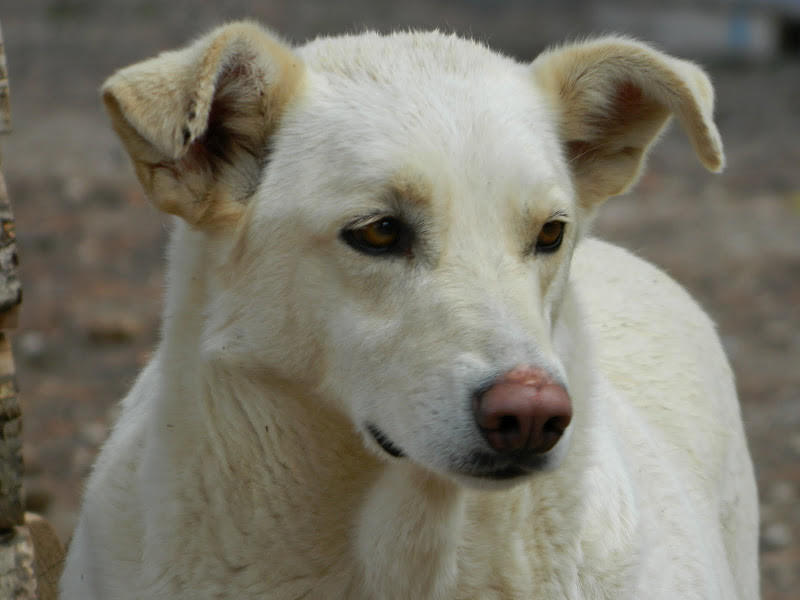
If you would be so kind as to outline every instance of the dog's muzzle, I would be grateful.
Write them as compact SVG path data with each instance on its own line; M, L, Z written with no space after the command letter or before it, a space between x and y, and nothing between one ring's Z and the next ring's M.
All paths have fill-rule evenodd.
M465 453L450 458L451 472L460 477L500 481L517 479L552 468L559 463L560 452L552 452L567 430L572 417L572 404L566 388L544 369L535 366L521 365L495 378L489 385L477 390L472 399L472 409L475 426L483 442ZM395 458L406 457L404 451L383 431L373 423L366 423L365 428L384 452Z

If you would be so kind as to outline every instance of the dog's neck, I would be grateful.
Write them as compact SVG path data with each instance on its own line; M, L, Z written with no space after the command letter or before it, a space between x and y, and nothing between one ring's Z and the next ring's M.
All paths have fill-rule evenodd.
M333 597L391 598L437 597L430 590L453 588L458 570L458 547L463 531L465 490L453 483L429 474L404 459L385 463L365 448L360 436L342 415L275 382L242 377L223 368L210 366L194 376L201 386L199 400L205 428L189 432L194 439L172 438L178 447L194 449L191 456L182 455L191 463L204 462L202 470L175 464L174 469L205 474L207 480L194 482L197 498L204 498L203 509L215 515L215 521L200 524L233 562L264 570L272 588L291 586L291 598L315 589L342 590ZM385 592L389 580L397 594L389 597ZM413 578L408 578L408 565L415 565ZM180 452L176 447L161 456ZM187 481L178 486L186 493ZM269 566L262 560L269 555Z
M542 548L526 553L532 560L529 583L547 589L549 579L560 593L577 582L576 566L563 558L579 554L578 541L583 519L581 460L568 460L557 472L536 476L538 481L502 492L472 491L428 472L406 460L384 461L368 450L348 418L311 391L268 371L257 371L202 356L200 328L209 283L203 279L205 257L198 244L198 255L186 253L170 262L173 296L166 301L163 341L159 351L164 374L160 377L160 404L154 412L152 426L170 426L170 435L160 438L166 446L153 453L157 461L179 461L164 472L182 473L180 480L164 482L165 497L186 497L181 514L170 514L165 506L157 526L168 527L171 519L183 520L182 531L198 531L198 542L213 539L226 563L245 566L232 577L256 577L271 589L286 589L290 598L316 589L341 590L341 597L424 598L475 593L486 585L485 578L503 580L502 565L487 565L473 550L491 544L500 560L520 559L513 522L506 528L487 528L486 509L543 529ZM198 522L190 500L193 494L199 499L195 508L215 515L215 520ZM585 436L573 442L573 453L590 453ZM173 561L181 548L164 548ZM544 545L559 543L559 552L550 552ZM564 564L549 564L550 556L559 556ZM587 414L576 417L577 424L592 417Z

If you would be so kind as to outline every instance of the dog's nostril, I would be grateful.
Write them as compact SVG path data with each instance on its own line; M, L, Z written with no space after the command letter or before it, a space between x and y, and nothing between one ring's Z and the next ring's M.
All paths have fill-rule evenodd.
M562 417L552 417L545 422L543 429L546 432L557 433L555 434L562 435L569 424L569 419Z
M519 421L515 416L511 415L505 415L500 418L498 425L497 431L507 434L512 434L516 433L520 431L520 425Z

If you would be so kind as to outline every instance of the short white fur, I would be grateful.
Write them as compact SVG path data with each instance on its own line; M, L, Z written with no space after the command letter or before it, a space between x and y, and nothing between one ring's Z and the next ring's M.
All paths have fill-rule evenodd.
M63 600L236 598L503 599L757 599L757 494L730 370L712 323L688 295L661 271L627 252L587 236L596 206L635 183L648 149L671 115L677 115L703 164L718 171L724 160L713 114L713 89L701 69L625 38L608 37L550 50L526 66L477 43L436 32L323 38L293 49L253 23L234 23L215 30L188 47L121 70L104 85L105 105L153 204L178 217L171 235L162 341L123 403L122 414L92 471L61 584ZM472 476L469 456L487 446L475 423L470 400L480 386L520 364L543 368L568 389L575 413L567 432L537 472L505 483ZM375 214L401 217L415 232L411 256L374 257L348 246L340 232L356 219ZM567 222L562 248L548 255L531 250L538 231L555 214ZM406 456L392 459L369 436L367 424L378 427Z

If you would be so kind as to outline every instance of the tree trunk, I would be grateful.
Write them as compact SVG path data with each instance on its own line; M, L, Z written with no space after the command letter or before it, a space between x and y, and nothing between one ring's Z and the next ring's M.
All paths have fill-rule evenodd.
M10 342L5 330L15 326L17 311L22 299L21 287L17 274L17 261L14 221L2 171L2 155L0 152L0 600L55 600L57 596L57 584L65 553L51 526L39 516L24 513L23 490L23 464L21 443L22 415L17 396L14 362ZM0 135L11 131L9 89L2 34L0 29Z

